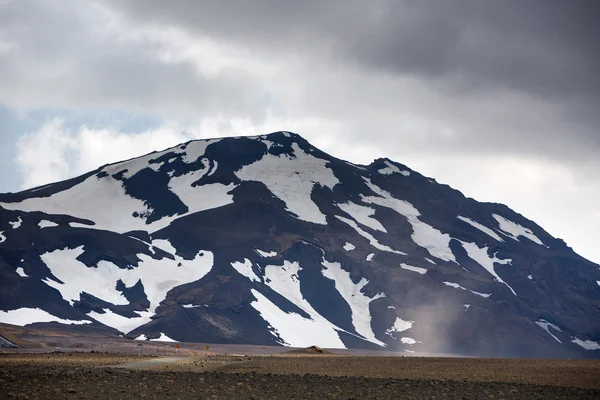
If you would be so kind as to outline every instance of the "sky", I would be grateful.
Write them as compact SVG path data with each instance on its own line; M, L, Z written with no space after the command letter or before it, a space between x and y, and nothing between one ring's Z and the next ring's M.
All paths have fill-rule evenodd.
M562 239L584 257L600 263L600 103L600 23L600 2L593 0L444 0L308 0L304 1L268 0L0 0L0 192L13 192L81 174L106 163L126 159L197 138L249 135L285 130L296 132L324 151L355 163L370 164L375 158L388 157L481 201L504 203Z

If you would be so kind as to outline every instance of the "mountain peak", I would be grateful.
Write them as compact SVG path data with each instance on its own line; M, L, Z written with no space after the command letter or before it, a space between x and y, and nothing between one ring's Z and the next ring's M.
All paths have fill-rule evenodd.
M445 185L441 185L388 158L379 158L368 166L355 165L324 153L296 134L285 131L255 136L195 140L129 160L108 165L76 178L19 193L0 196L0 322L18 324L51 323L90 332L121 333L132 339L168 337L175 340L313 346L341 348L369 348L492 356L590 357L600 343L598 285L600 270L549 235L540 226L502 205L475 202Z

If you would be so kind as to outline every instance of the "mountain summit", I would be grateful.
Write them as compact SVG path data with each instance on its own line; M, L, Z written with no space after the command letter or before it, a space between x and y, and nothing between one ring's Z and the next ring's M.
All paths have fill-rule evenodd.
M17 193L0 194L0 323L20 325L49 324L82 332L102 332L142 340L153 339L218 343L277 344L296 347L359 348L488 356L564 357L600 357L600 267L574 253L562 240L552 237L538 225L503 205L479 202L389 159L379 159L365 167L331 157L296 134L285 131L262 136L198 140L123 162L104 166L80 177Z

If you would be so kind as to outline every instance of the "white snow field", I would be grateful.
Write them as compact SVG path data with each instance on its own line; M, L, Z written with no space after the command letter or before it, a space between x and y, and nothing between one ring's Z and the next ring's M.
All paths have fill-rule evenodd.
M443 282L444 285L459 289L460 289L471 292L472 293L478 295L482 297L487 298L491 296L491 294L487 294L478 292L468 289L467 289L456 283L450 282L444 281L446 282Z
M243 167L235 173L239 179L247 181L256 181L264 183L271 192L286 204L286 209L296 215L298 219L319 224L326 224L326 217L312 200L311 196L314 186L318 185L332 189L339 182L331 169L327 167L328 161L313 156L304 152L297 144L293 142L292 147L294 151L295 157L291 157L286 154L281 154L277 156L270 154L265 155L259 160L249 165Z
M259 282L261 281L259 277L255 274L252 268L252 263L249 259L245 258L243 263L241 262L232 262L231 265L237 272L246 277L252 281Z
M13 222L9 222L10 226L11 224L12 229L17 229L21 227L23 222L21 218L22 217L18 217L18 220Z
M85 320L79 320L77 321L59 318L45 311L38 308L20 308L15 310L4 311L0 310L0 323L10 324L12 325L23 326L34 323L56 322L67 325L78 325L91 324L93 321Z
M344 250L349 251L351 251L355 249L355 247L352 243L346 242L344 246L343 245Z
M502 283L508 287L516 297L516 292L506 282L501 279L495 271L494 267L494 263L498 263L503 265L512 264L512 259L499 260L496 256L490 257L488 253L488 247L479 248L477 244L473 243L461 242L463 247L467 252L468 256L475 261L489 272L494 278L498 282Z
M332 324L325 322L324 318L305 318L296 313L288 313L282 310L254 288L250 290L256 299L251 305L271 327L271 332L277 339L278 343L285 346L296 347L308 347L316 344L322 347L331 348L345 348L344 345Z
M385 163L387 167L378 170L379 173L386 175L397 173L401 174L405 176L410 176L410 172L405 170L400 170L398 167L386 160L383 162Z
M340 329L327 320L317 312L303 296L300 290L300 285L298 274L301 268L297 262L284 261L284 266L271 265L265 266L265 283L276 292L287 299L309 315L310 320L296 313L286 313L256 290L251 289L257 301L250 303L261 315L269 325L273 327L272 334L279 338L281 344L293 347L307 347L315 344L315 338L318 338L319 346L331 348L346 348L336 332Z
M147 229L144 219L132 217L134 212L144 215L149 211L146 205L140 200L134 199L125 193L125 190L121 182L111 177L98 178L94 175L68 190L56 193L46 198L29 198L19 203L0 203L5 209L28 211L39 211L49 214L64 214L95 222L94 228L110 230L121 233L133 230ZM111 212L97 212L106 208Z
M255 250L261 257L266 258L270 258L275 257L278 255L277 252L273 251L268 252L263 250L255 249Z
M557 326L542 319L535 322L536 324L537 325L543 329L551 336L557 341L562 344L561 340L559 340L551 331L550 333L549 326L557 331L562 332L562 330Z
M400 267L403 269L411 271L416 272L422 275L426 273L427 273L428 270L424 268L420 267L417 267L402 263L401 262Z
M496 240L500 242L504 242L504 240L495 232L491 229L471 219L462 216L458 216L457 218L462 221L467 223L477 229L491 237Z
M23 268L22 267L18 267L16 270L16 273L20 275L22 277L27 277L29 276L25 273Z
M600 350L600 343L589 340L581 340L577 338L572 338L571 342L572 342L578 345L587 350Z
M161 331L159 338L155 339L150 339L144 334L142 334L134 339L134 340L143 341L151 341L164 342L168 342L177 343L178 341L172 339L163 333Z
M45 220L41 220L38 224L38 225L41 229L45 228L54 227L60 226L56 223L51 221Z
M375 254L373 253L371 253L367 255L366 260L367 261L372 261L373 258Z
M373 208L356 204L357 203L349 202L347 203L337 204L338 208L350 215L355 221L359 223L372 229L387 233L387 231L380 222L373 217L375 210Z
M418 343L422 343L414 339L409 337L403 337L402 336L401 341L403 344L407 344L412 345Z
M0 243L1 243L5 242L7 238L6 237L4 234L4 231L0 231Z
M506 233L510 237L518 241L519 236L523 236L540 245L548 247L529 229L524 227L501 216L496 214L491 215L495 218L499 225L499 229Z
M101 229L122 233L135 230L156 231L168 226L172 221L184 215L223 206L233 202L233 197L228 193L236 186L232 184L226 185L216 183L193 187L190 185L212 171L208 159L203 159L203 168L185 175L171 178L169 188L189 209L188 213L163 218L150 224L146 224L146 217L153 211L142 201L127 195L122 182L113 178L112 175L126 170L123 177L130 178L146 167L150 167L149 161L169 152L175 152L184 162L191 163L202 157L207 146L221 139L192 141L184 151L178 146L159 152L104 167L101 171L110 175L102 178L92 175L79 184L45 198L29 198L17 203L0 203L6 210L39 211L49 214L64 214L94 222L93 226L78 224L77 227ZM132 217L135 212L141 217ZM104 209L111 212L97 212Z
M379 196L367 196L361 195L364 202L389 208L404 216L413 227L413 233L411 237L416 244L426 249L433 256L446 261L457 262L449 246L451 238L450 235L443 233L429 225L419 220L420 213L413 205L406 201L396 199L388 192L371 183L370 179L363 178L371 190Z
M362 336L368 341L384 347L387 345L376 338L371 326L371 322L372 318L369 307L370 303L377 299L385 297L385 294L379 293L372 298L365 295L361 290L370 282L364 277L356 284L353 283L349 272L343 270L340 263L324 261L322 263L325 268L322 271L324 276L334 281L335 287L340 294L349 305L352 313L352 322L356 332Z
M336 218L352 227L358 234L369 240L370 245L375 248L380 250L397 254L402 255L407 255L406 253L393 249L389 247L378 242L376 238L375 238L369 233L361 229L355 221L338 215L335 215Z
M121 280L127 287L132 287L139 281L143 283L145 293L150 303L148 318L144 318L145 312L141 313L142 317L130 319L113 313L106 308L104 314L93 312L88 315L107 325L126 333L148 321L150 316L154 314L156 308L165 297L168 291L177 286L199 280L211 270L213 265L213 253L206 251L202 251L192 260L186 260L174 254L175 260L167 259L155 260L143 254L139 254L140 261L138 267L130 269L122 269L107 261L100 261L95 268L90 268L76 259L84 252L82 246L75 249L66 249L45 253L41 257L52 273L61 283L49 278L42 280L48 285L58 290L63 298L71 303L80 299L80 293L85 292L115 305L126 305L130 303L116 287L117 281Z
M392 327L387 330L386 329L386 334L395 339L396 339L395 335L393 334L405 331L411 329L414 323L414 321L407 321L400 319L402 318L397 317Z
M135 313L137 317L130 318L122 316L113 312L107 308L103 308L104 313L99 313L95 311L92 311L86 315L105 325L116 329L121 332L126 334L140 326L145 324L151 321L151 317L155 314L153 312L145 311L136 311Z

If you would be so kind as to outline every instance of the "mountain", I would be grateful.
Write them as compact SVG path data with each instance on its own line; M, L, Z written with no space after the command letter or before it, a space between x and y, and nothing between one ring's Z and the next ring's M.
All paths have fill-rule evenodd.
M17 193L0 194L0 322L18 325L53 326L80 332L103 332L143 340L153 339L218 343L277 344L296 347L359 348L485 356L536 357L600 357L600 267L576 254L571 248L525 217L500 204L481 203L389 159L378 159L366 167L331 157L294 133L279 132L261 136L192 141L163 151L103 167L79 177Z

